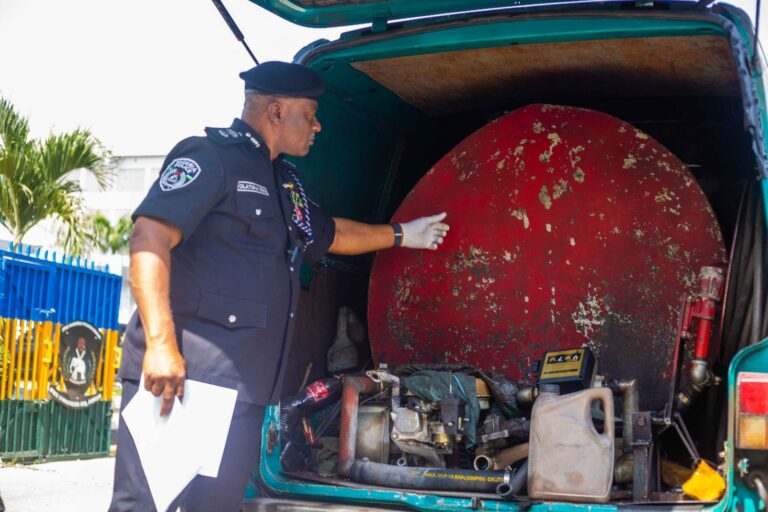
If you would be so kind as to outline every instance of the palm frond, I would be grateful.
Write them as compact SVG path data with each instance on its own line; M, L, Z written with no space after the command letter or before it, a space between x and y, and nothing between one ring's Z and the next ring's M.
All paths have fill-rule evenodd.
M67 175L74 170L81 169L86 169L91 172L102 189L109 185L112 173L103 166L104 156L98 150L101 144L86 130L78 129L72 132L64 134L52 134L43 142L38 145L39 162L40 172L44 174L47 180L56 181L67 179Z
M0 98L0 152L9 149L13 152L16 147L22 146L28 143L29 131L28 120L16 112L12 104L6 99Z
M0 194L0 223L14 233L16 240L20 241L33 226L49 217L57 217L66 225L69 232L66 236L70 247L76 248L85 235L80 195L81 191L79 181L73 179L72 172L79 169L85 169L92 173L102 189L109 184L112 173L107 167L111 162L111 155L89 131L80 129L65 134L52 134L43 141L29 140L29 127L26 119L16 113L10 102L0 98Z

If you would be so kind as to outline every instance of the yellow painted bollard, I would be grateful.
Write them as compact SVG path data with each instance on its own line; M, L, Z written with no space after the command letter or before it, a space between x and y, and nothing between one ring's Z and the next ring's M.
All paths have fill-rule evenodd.
M11 371L9 367L12 356L9 352L10 348L11 330L12 320L4 317L2 320L3 344L2 360L0 368L0 400L6 399L7 392L6 392L8 380L9 380Z
M119 368L121 363L122 353L122 348L118 344L119 337L117 332L115 332L114 338L112 346L112 363L109 369L110 373L110 377L109 398L111 400L113 396L115 379L116 373Z
M61 377L57 362L59 358L61 328L61 324L57 323L55 327L53 337L52 339L53 345L52 368L50 381L52 386L58 389L61 389L60 381Z
M42 323L38 322L30 321L30 325L34 332L31 337L34 336L34 348L32 349L31 370L31 375L28 381L25 377L24 390L24 398L35 400L39 391L37 386L38 382L38 377L40 369L39 361L41 353L40 346L42 339L41 335L42 331Z
M52 324L49 322L45 325L43 337L43 346L38 383L38 400L45 400L48 395L48 384L51 371L51 365L53 361L52 357L53 353L53 343L51 338L52 330Z
M29 387L30 371L32 350L32 345L34 333L34 322L29 320L25 321L26 333L26 342L24 346L24 367L23 375L21 371L19 380L20 387L18 393L24 400L29 399Z

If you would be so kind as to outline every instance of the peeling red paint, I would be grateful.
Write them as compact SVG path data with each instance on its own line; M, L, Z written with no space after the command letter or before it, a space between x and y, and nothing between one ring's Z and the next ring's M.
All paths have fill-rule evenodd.
M641 381L641 406L654 408L662 405L668 382L680 294L692 290L699 267L726 261L721 232L707 200L685 166L658 142L626 123L602 113L570 107L533 105L511 112L474 133L441 159L410 193L392 219L397 222L445 210L452 229L439 251L391 250L377 255L371 276L369 308L370 336L375 361L394 365L404 363L466 363L518 378L528 376L530 361L540 358L544 351L588 343L599 357L600 372L616 378L638 377Z

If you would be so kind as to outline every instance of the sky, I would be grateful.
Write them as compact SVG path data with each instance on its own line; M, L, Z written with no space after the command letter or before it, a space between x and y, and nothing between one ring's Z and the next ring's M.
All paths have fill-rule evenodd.
M201 133L204 126L226 126L241 112L243 83L236 74L254 65L244 49L236 40L210 0L0 0L0 95L13 103L19 112L29 118L33 137L43 137L52 132L69 131L78 127L89 129L116 155L164 155L180 139ZM289 23L246 0L223 0L259 61L290 60L305 45L320 38L335 39L344 29L307 29ZM753 16L753 0L740 0L738 4ZM761 18L761 34L766 26L764 14Z
M227 126L241 112L243 84L237 73L254 66L243 46L235 38L210 0L0 0L0 95L12 102L18 111L29 119L33 137L43 137L52 132L69 131L79 127L88 129L117 155L166 154L177 141L190 135L201 134L204 126ZM224 0L225 5L242 30L249 45L259 60L290 60L304 45L321 38L335 39L344 29L306 29L289 23L246 0Z

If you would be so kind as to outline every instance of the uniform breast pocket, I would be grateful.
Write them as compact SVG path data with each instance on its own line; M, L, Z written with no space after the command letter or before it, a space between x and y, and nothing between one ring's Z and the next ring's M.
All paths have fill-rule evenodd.
M237 214L249 224L249 234L268 243L271 234L274 230L276 207L269 196L265 196L260 194L240 192L236 198Z
M229 328L253 327L266 328L268 305L248 300L207 293L202 293L197 315Z

